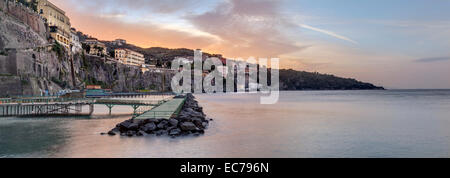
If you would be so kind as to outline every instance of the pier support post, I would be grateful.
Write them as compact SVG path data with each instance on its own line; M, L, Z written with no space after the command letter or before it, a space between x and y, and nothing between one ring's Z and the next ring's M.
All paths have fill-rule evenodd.
M94 104L90 104L89 106L90 112L89 110L89 115L92 115L94 111Z
M106 105L109 109L109 115L112 115L112 108L115 106L111 104L106 104Z
M137 105L132 105L133 111L134 109L133 115L136 116L137 114L137 109L141 106Z

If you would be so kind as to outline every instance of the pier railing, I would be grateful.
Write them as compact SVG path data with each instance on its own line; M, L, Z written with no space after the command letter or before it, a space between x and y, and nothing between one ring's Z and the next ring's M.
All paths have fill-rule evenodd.
M173 99L173 95L165 95L160 99L150 99L144 99L149 97L143 97L143 99L135 99L143 95L130 95L138 97L131 97L134 99L114 98L71 98L55 97L51 96L47 97L34 97L0 98L0 117L11 116L24 116L47 115L73 115L75 110L75 114L79 114L82 112L83 106L89 106L89 115L93 114L94 105L106 105L109 109L109 113L112 114L112 108L115 106L130 106L133 108L135 116L146 112L154 108L160 106ZM159 113L169 113L174 111L158 111ZM155 116L159 114L154 113ZM148 96L147 94L142 96Z
M20 104L47 103L57 103L76 102L93 102L96 100L85 98L68 98L48 97L35 97L33 98L22 98L18 99L8 98L4 98L0 99L0 105L9 104Z

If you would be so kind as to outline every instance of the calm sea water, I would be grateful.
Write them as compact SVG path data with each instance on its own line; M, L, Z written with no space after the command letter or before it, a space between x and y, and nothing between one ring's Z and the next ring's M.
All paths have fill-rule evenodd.
M97 116L93 119L79 118L37 118L33 119L13 118L0 118L0 157L172 157L300 157L450 157L450 90L392 90L388 91L314 91L282 92L279 103L275 105L259 105L259 95L228 94L214 95L197 95L198 101L203 105L208 116L215 119L204 136L172 139L151 136L138 138L100 136L100 132L106 132L120 122L129 118L128 116L120 116L112 118L108 116ZM114 113L128 113L132 110L127 107L115 108ZM96 107L96 114L104 114L108 111L103 107Z

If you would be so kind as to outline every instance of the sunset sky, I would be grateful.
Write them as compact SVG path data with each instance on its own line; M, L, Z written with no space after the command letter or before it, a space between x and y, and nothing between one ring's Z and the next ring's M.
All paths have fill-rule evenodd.
M103 40L112 40L118 38L126 39L130 43L143 47L200 48L206 52L223 54L227 58L243 57L279 57L282 62L281 67L299 70L314 71L354 78L390 88L450 88L450 0L435 0L431 1L421 0L309 0L49 0L66 11L71 20L72 26L83 32Z

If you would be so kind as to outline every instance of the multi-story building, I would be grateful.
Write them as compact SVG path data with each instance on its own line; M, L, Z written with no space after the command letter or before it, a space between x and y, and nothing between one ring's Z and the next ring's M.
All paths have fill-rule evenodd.
M145 58L143 54L136 52L132 50L126 49L116 49L115 52L115 59L119 62L123 64L135 66L142 66L144 63L145 65Z
M72 36L71 40L72 52L77 53L82 51L82 46L80 42L79 38L77 34L77 32L75 28L71 28L71 36Z
M103 43L102 43L95 38L87 38L84 42L85 44L89 46L88 54L92 55L101 56L107 56L107 48L105 44Z
M47 0L38 0L37 7L38 12L46 21L50 28L50 34L53 39L54 39L62 45L68 48L70 48L71 40L72 37L70 29L71 29L70 19L65 15L65 11L64 11L53 4Z

